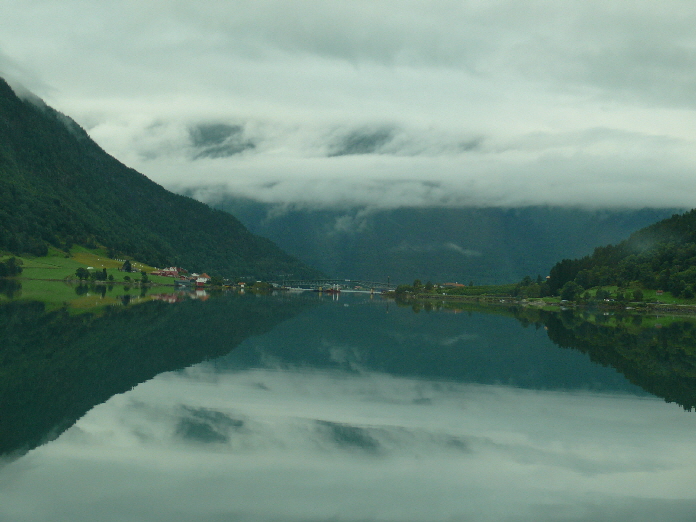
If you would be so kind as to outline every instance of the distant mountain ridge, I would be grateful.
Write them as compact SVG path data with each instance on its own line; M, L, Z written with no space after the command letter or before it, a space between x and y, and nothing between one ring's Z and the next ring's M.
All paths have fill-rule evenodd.
M389 276L393 283L411 283L415 278L423 281L492 284L516 282L525 276L548 275L550 268L562 258L585 256L598 246L620 241L634 231L672 215L681 209L591 209L538 206L518 208L430 208L406 207L393 209L289 207L222 195L210 205L234 213L252 232L269 238L285 250L306 262L336 277L385 281Z
M193 199L170 192L138 172L125 166L101 149L74 120L49 107L37 98L21 99L4 80L0 79L0 249L16 254L44 255L49 245L64 249L74 244L90 245L102 244L116 252L159 266L174 264L198 271L205 270L215 275L234 277L276 278L284 274L292 274L296 277L315 277L322 274L284 252L269 240L255 236L229 213L214 209Z

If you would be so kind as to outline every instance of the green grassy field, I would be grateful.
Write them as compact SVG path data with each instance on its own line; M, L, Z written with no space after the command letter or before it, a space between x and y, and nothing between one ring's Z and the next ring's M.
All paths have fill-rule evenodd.
M507 296L511 295L517 284L508 284L506 285L493 285L469 286L450 288L443 291L448 295L455 296L459 295L468 296L482 296L486 295L493 296Z
M99 249L88 250L83 247L76 247L68 254L51 248L47 256L39 258L34 257L0 256L0 261L15 257L24 270L17 280L21 285L20 299L43 301L50 308L65 306L77 311L117 304L125 293L134 297L141 297L141 288L135 285L128 285L126 277L137 282L141 277L140 270L150 273L154 268L135 261L130 261L136 272L126 273L119 271L123 263L106 257L105 252ZM144 299L154 294L173 292L174 278L148 275L149 281L153 286L148 286ZM81 282L77 280L76 273L77 268L86 268L92 272L106 268L107 278L112 275L113 281L106 281L101 285L96 285L92 282ZM7 299L0 295L0 300Z
M132 280L139 280L141 270L149 274L154 268L132 260L132 266L135 271L127 274L118 270L124 263L106 257L100 252L88 251L82 247L75 247L68 258L65 253L52 249L47 256L39 258L27 257L17 257L23 267L22 279L63 280L76 277L76 269L85 267L91 271L107 269L107 276L113 276L115 282L124 282L126 275ZM173 279L168 277L148 275L150 282L164 286L173 284ZM7 260L11 256L1 256L0 261Z

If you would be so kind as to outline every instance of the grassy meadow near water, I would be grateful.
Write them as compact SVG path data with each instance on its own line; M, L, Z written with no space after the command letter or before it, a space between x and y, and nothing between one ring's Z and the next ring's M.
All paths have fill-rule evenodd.
M15 258L22 268L21 276L14 278L15 283L5 295L0 292L0 300L11 298L29 301L33 300L43 302L50 307L59 307L67 305L72 309L77 310L111 305L120 303L124 296L143 298L173 291L173 278L149 274L156 268L131 260L134 272L126 273L119 270L124 262L108 258L105 249L92 249L76 246L68 253L55 249L50 249L48 255L43 257L25 256ZM75 274L78 268L85 268L93 271L106 269L107 281L80 281ZM141 278L140 270L148 274L148 286L141 286L136 282ZM13 256L0 257L0 261L5 261Z

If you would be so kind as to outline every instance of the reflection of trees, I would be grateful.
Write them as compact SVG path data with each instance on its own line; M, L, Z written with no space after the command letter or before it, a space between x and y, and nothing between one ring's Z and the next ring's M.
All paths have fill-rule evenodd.
M601 313L591 316L569 310L557 313L534 310L516 310L518 320L528 324L535 322L547 328L549 338L560 347L575 349L588 354L592 361L607 366L611 366L620 372L631 382L668 402L674 402L689 410L696 408L696 324L689 321L675 321L663 327L642 327L643 316L611 316Z
M83 296L88 294L101 295L103 299L106 295L108 289L109 292L113 291L114 286L101 283L88 283L81 280L80 284L75 287L75 293L79 296Z
M0 294L5 296L10 299L16 298L20 295L22 286L20 282L14 279L0 278Z
M402 296L397 295L394 301L395 301L398 307L403 308L411 308L415 313L419 313L420 311L425 310L429 312L436 311L442 308L443 304L442 301L431 299L413 299L405 298Z
M91 313L71 314L65 309L47 311L41 302L13 302L0 306L0 455L27 450L60 434L95 405L105 401L115 394L124 392L162 372L183 368L209 358L224 355L249 336L268 332L278 323L299 313L309 303L293 299L288 300L231 297L204 302L189 301L175 305L155 301L132 307L109 307L99 315Z
M666 321L664 326L657 328L648 316L581 310L548 311L534 307L496 306L473 302L434 303L440 310L464 311L515 317L523 327L546 328L549 339L560 347L575 349L587 354L593 362L616 369L632 383L668 402L674 402L689 410L696 408L696 322L682 320ZM401 302L397 301L400 306L415 306L413 300Z

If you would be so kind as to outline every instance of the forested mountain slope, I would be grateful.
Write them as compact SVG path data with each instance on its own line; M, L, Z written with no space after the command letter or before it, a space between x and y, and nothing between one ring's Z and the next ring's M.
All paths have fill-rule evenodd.
M581 258L562 260L552 268L549 282L551 291L555 292L569 282L574 282L582 288L587 288L605 285L616 285L620 287L631 285L670 291L674 296L693 297L696 286L696 209L682 214L677 214L637 231L627 239L617 244L596 248L592 254Z
M633 232L673 214L679 209L592 209L539 206L516 208L425 208L407 207L390 209L286 207L221 195L212 205L236 215L252 232L269 238L286 251L307 263L340 278L384 280L389 276L392 282L410 284L415 279L425 281L494 284L517 282L527 275L545 277L559 259L589 255L597 246L620 241Z
M43 255L49 244L64 249L74 244L101 244L120 254L129 255L153 265L175 264L197 271L205 270L226 277L248 276L272 278L280 274L292 274L296 277L314 277L320 273L282 251L270 241L253 235L233 216L184 196L173 194L136 171L125 166L104 151L71 119L47 106L39 98L20 99L5 81L0 78L0 250L17 254L28 253Z

